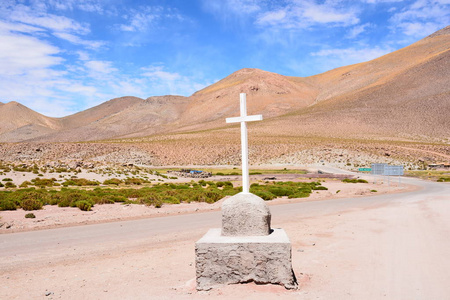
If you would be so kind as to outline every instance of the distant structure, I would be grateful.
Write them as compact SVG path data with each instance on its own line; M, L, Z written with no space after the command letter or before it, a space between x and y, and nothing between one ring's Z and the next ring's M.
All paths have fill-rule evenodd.
M431 169L450 169L450 162L446 163L442 162L440 163L428 164L428 168Z
M187 169L182 169L179 171L166 171L169 173L178 177L197 178L207 178L212 176L212 173L199 170Z

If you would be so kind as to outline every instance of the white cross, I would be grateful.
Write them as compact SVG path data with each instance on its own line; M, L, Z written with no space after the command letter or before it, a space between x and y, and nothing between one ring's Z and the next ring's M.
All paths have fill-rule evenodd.
M255 121L260 121L263 119L262 115L257 115L247 116L246 99L246 93L240 93L240 117L226 118L226 123L241 123L241 139L242 161L242 169L243 193L249 193L249 182L248 159L248 144L247 129L246 122Z

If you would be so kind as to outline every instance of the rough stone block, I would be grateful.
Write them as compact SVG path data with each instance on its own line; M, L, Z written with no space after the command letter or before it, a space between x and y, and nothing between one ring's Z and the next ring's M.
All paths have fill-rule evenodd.
M225 200L222 205L222 236L258 236L269 235L270 229L271 213L266 203L262 198L250 193L239 193Z
M288 289L293 289L297 288L297 283L292 269L291 254L291 244L284 230L282 229L274 229L269 236L254 236L238 237L222 236L219 227L208 231L196 244L196 268L197 290L207 290L225 284L243 283L252 281L262 284L279 284Z

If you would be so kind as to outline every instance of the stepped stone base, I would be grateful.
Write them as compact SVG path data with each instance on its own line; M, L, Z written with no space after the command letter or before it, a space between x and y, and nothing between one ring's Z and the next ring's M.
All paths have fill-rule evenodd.
M196 254L196 268L197 290L207 290L225 284L245 283L253 281L260 284L279 284L288 289L297 289L297 283L292 269L291 254L291 244L284 230L282 229L274 229L269 235L263 236L222 236L220 227L209 230L196 244L195 250Z

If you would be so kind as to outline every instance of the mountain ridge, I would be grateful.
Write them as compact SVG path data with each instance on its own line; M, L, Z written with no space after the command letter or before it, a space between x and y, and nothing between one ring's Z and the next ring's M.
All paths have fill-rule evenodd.
M247 92L248 114L263 114L265 119L260 127L260 132L282 135L286 132L293 131L299 134L306 134L346 136L391 136L425 139L450 140L450 125L446 111L450 111L450 25L423 39L403 48L370 61L342 67L309 77L286 76L258 69L245 68L237 71L188 97L170 95L150 97L146 99L130 96L116 98L75 114L61 118L46 117L16 102L0 103L0 142L37 141L44 142L83 141L145 136L225 127L224 118L239 115L239 93Z

